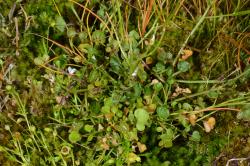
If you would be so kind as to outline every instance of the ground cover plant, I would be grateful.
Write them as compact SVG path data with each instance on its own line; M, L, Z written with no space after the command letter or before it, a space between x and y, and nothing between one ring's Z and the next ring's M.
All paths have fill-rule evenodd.
M236 164L247 165L250 161L250 88L249 84L250 72L250 37L249 0L206 0L76 0L0 0L0 145L0 165L20 165L24 166L37 165L158 165L225 165Z

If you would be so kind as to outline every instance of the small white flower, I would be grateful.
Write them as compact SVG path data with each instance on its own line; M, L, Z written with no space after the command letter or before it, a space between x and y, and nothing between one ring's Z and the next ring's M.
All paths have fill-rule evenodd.
M71 75L75 73L77 70L77 69L69 67L67 69L69 74L71 74Z
M138 71L138 66L132 74L133 78L134 77L136 76Z

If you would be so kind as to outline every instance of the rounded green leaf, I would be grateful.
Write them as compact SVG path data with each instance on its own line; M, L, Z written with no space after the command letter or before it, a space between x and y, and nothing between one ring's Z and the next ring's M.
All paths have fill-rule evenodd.
M103 31L97 30L93 32L92 37L93 41L97 44L104 44L105 43L106 37Z
M193 109L191 105L188 103L183 103L183 109L186 110L192 110Z
M165 141L164 142L164 147L169 148L173 146L173 144L172 140L167 140Z
M145 125L146 125L149 118L149 114L145 109L139 108L140 109L136 109L134 113L135 116L137 120L136 128L140 131L143 131L145 129Z
M196 142L199 142L201 138L200 133L198 131L194 131L192 134L191 138L189 139Z
M55 20L56 20L56 22L55 26L60 32L64 32L64 31L66 27L66 23L63 17L61 16L57 16Z
M161 82L157 82L159 83L154 84L153 89L154 87L154 90L158 92L163 88L163 84Z
M169 128L169 129L166 130L166 137L170 139L173 139L174 138L174 134L173 130Z
M72 38L77 35L77 33L75 29L71 27L67 30L67 36L70 38Z
M139 131L143 131L145 129L145 125L142 123L138 123L137 122L136 127Z
M43 61L42 57L37 57L34 59L34 63L37 65L43 65L44 63L44 59Z
M181 72L185 72L189 70L190 68L190 64L186 61L180 61L177 65L178 70Z
M172 129L168 129L165 131L167 132L161 135L160 136L161 141L159 142L159 146L160 146L164 147L169 148L173 146L172 140L173 142L174 135L174 131L173 133Z
M101 108L101 112L105 114L111 113L110 112L111 107L107 105L105 105Z
M148 76L147 77L147 73L143 68L139 68L137 75L141 81L146 81L146 80ZM136 72L135 71L135 73L136 73Z
M169 117L169 111L167 107L165 106L161 106L159 107L158 107L156 111L157 113L157 115L160 119L165 120Z
M173 68L172 67L168 67L166 70L166 74L169 78L173 73Z
M139 108L140 109L136 109L134 113L135 117L136 117L137 121L141 122L145 122L146 123L147 122L149 118L149 114L145 109Z
M140 35L134 30L133 30L129 32L129 36L134 38L138 40L140 37Z
M208 93L208 97L211 98L218 98L219 95L217 91L211 91Z
M242 109L237 115L238 120L239 119L248 120L249 122L250 118L250 104L246 104Z
M84 130L87 132L91 132L94 128L93 125L88 125L88 124L84 126Z
M163 130L163 128L161 127L157 127L156 130L158 132L162 132Z
M69 137L69 141L72 143L76 143L76 142L81 140L81 136L78 131L74 130L70 132Z
M81 41L85 41L86 40L88 36L87 32L83 31L79 33L78 32L78 36Z
M167 82L170 86L171 85L175 83L175 79L173 77L169 77L167 80Z
M157 73L157 74L161 74L161 73L165 72L165 64L160 62L158 62L155 66L154 68L153 66L153 71Z

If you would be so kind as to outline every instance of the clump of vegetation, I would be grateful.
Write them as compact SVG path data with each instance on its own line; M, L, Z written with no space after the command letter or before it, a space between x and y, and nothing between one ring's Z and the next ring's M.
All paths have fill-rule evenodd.
M248 162L249 147L241 151L232 145L235 143L249 145L250 94L249 85L250 72L249 61L249 1L203 1L199 0L185 1L151 0L147 1L103 0L90 0L14 1L8 0L4 2L0 0L0 41L1 45L0 50L0 111L0 165L7 165L135 165L197 165L224 164L234 157L233 152L237 149L237 156L244 162Z

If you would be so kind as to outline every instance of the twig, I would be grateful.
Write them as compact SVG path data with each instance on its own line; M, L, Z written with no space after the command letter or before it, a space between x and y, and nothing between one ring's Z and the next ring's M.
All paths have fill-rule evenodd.
M16 46L16 56L19 56L19 50L18 52L19 46L19 33L18 24L18 20L16 16L14 19L16 31L16 35L13 41L13 45L14 43Z
M229 165L231 161L238 161L242 162L246 160L250 160L250 157L246 157L248 158L235 158L228 160L226 166L231 166Z

